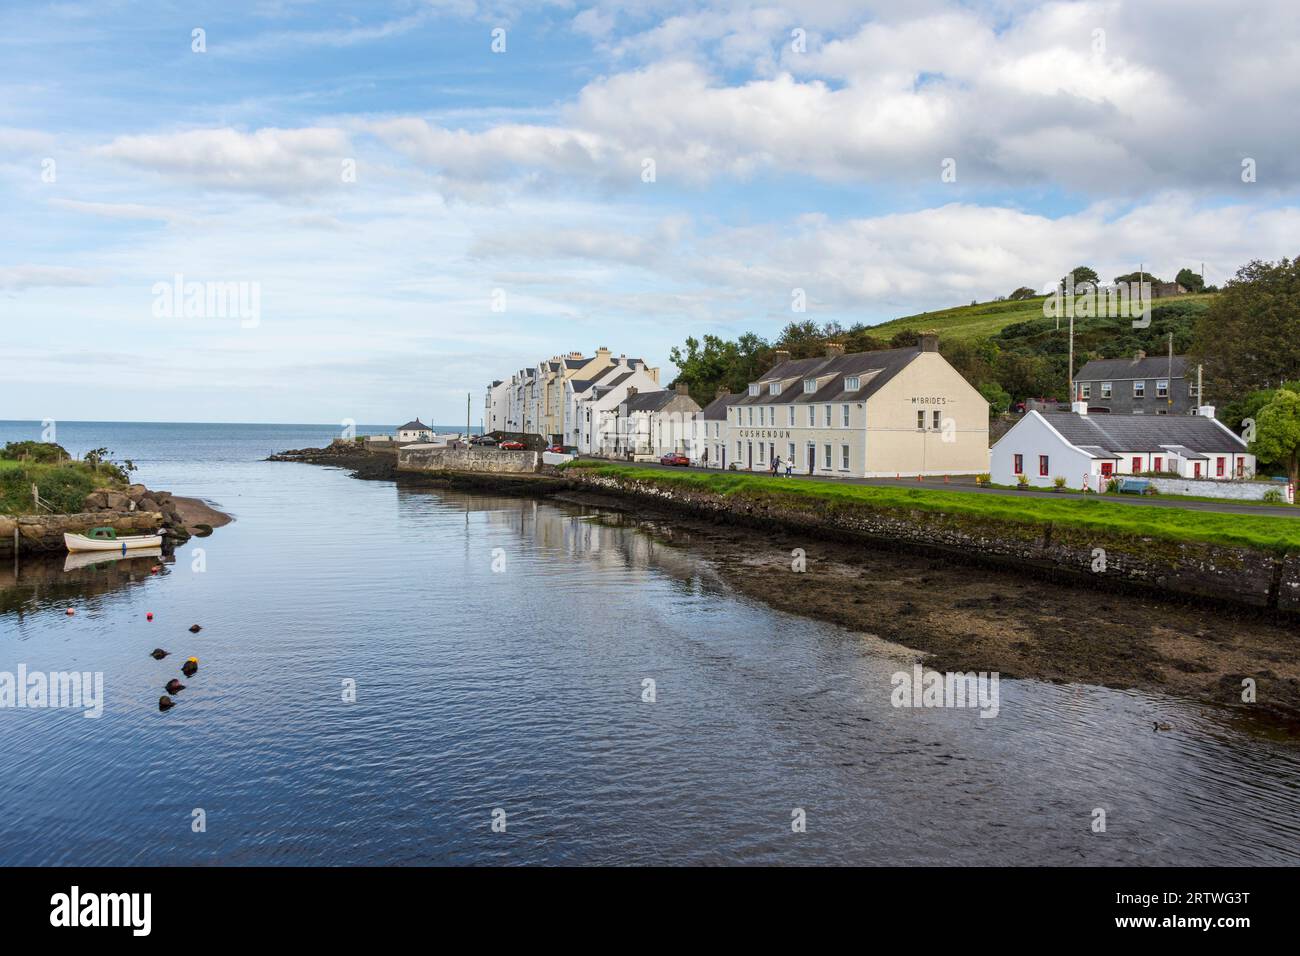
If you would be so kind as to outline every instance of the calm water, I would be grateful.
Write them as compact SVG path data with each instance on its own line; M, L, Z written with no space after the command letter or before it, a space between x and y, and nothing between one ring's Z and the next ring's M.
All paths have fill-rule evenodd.
M107 702L97 721L72 710L0 709L0 864L818 863L1294 864L1300 861L1300 751L1243 731L1219 713L1168 699L1088 687L1002 681L1000 716L981 720L974 710L892 709L890 675L912 663L897 648L731 596L690 549L666 546L636 529L602 526L591 512L517 499L400 489L320 467L259 461L272 451L327 442L334 429L309 426L67 424L57 437L73 451L106 445L140 465L139 479L153 487L211 499L238 519L209 538L191 540L157 576L148 565L62 572L62 561L0 570L0 671L103 671ZM159 714L156 699L190 654L202 662L175 710ZM0 441L40 436L37 424L0 423ZM1091 833L1092 811L1106 809L1107 833ZM791 832L793 809L806 811L807 833ZM191 832L194 809L206 811L207 832ZM494 809L505 810L506 833L491 830ZM344 681L356 681L356 703L342 702ZM644 679L655 680L656 701L642 702ZM1172 722L1175 732L1153 734L1152 719ZM147 653L158 645L175 655L157 663ZM196 572L194 548L203 548L206 571Z

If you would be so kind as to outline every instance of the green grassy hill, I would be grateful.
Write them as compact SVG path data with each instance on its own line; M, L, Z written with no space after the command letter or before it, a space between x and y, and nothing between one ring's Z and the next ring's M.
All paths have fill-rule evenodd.
M1009 325L1044 319L1043 308L1046 295L1035 298L1015 301L994 301L901 317L866 329L870 334L886 340L902 331L936 331L941 340L966 339L995 335ZM1170 303L1209 303L1214 297L1214 293L1172 297L1155 300L1155 306Z

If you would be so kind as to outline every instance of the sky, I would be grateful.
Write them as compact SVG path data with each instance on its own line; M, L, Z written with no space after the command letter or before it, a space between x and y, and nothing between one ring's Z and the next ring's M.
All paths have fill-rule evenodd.
M557 354L607 347L673 373L668 351L689 336L776 335L790 320L873 322L1049 285L1075 265L1089 264L1105 278L1143 267L1164 278L1204 262L1207 282L1221 284L1248 261L1300 253L1299 21L1290 2L950 2L621 0L481 3L476 0L30 3L8 0L0 8L0 419L401 423L413 417L459 422L471 393L476 425L487 383Z

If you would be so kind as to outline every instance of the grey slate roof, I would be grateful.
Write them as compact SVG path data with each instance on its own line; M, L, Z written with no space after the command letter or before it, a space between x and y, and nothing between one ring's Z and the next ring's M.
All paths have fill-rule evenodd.
M919 347L844 354L839 357L790 360L780 363L759 378L760 394L755 397L745 393L730 404L747 405L807 404L843 400L865 401L923 352ZM844 389L844 378L854 375L860 378L860 389L851 392ZM816 377L820 385L815 393L804 393L803 380ZM770 395L769 384L780 381L783 389L779 395Z
M665 390L640 392L626 399L625 406L627 412L647 412L658 411L670 403L677 396L674 391Z
M1140 360L1131 358L1102 360L1093 360L1085 364L1074 376L1077 382L1112 381L1121 381L1176 378L1185 377L1187 364L1186 356L1172 356L1172 377L1170 373L1170 357L1166 356L1150 356Z
M1212 418L1197 416L1147 416L1079 415L1072 412L1040 412L1041 416L1068 441L1077 447L1095 448L1111 453L1160 451L1180 446L1203 453L1242 453L1247 451L1246 443Z
M702 411L705 420L726 420L729 407L743 396L734 394L727 394L718 397L704 407Z
M420 430L429 430L429 426L424 425L417 417L417 419L409 422L401 426L399 426L398 431Z

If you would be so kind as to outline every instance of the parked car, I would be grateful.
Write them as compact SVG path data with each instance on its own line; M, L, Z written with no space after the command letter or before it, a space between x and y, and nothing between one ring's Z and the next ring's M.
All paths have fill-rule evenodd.
M498 447L504 450L524 450L526 447L524 443L512 440L500 443Z
M550 453L561 454L565 453L565 447L559 444L552 444L545 449L545 451Z
M689 466L690 462L689 458L683 454L674 452L663 455L660 459L660 464L671 466Z
M497 445L497 440L491 436L481 435L472 437L470 440L470 445L493 446Z

